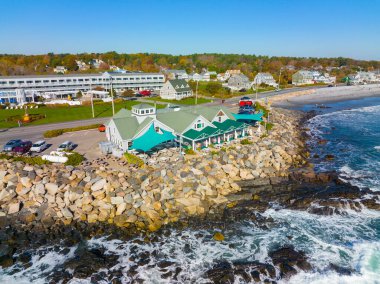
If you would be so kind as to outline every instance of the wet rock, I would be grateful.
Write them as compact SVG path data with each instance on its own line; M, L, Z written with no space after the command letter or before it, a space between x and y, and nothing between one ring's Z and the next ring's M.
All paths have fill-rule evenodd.
M281 276L283 278L288 278L296 273L297 271L295 268L295 266L302 270L307 271L311 269L311 266L307 260L305 253L301 251L296 251L293 246L286 246L269 253L270 258L271 257L273 264L279 267Z
M325 154L325 159L330 161L335 159L335 156L331 154L327 154L326 156Z
M219 232L215 232L217 233L214 233L213 238L214 240L219 241L224 241L225 238L223 234Z
M275 268L271 265L262 263L255 261L237 261L230 263L226 261L222 261L214 266L205 273L205 277L207 277L213 283L235 283L235 279L243 279L243 283L264 282L268 281L270 282L276 278L276 272Z
M118 256L108 253L106 254L104 248L93 248L89 249L86 245L79 245L78 249L75 252L75 257L67 261L63 265L65 269L73 270L73 276L80 279L88 278L94 273L98 272L100 269L113 267L117 262Z
M207 271L205 275L209 279L214 283L234 283L234 276L232 267L230 263L225 261L217 264L212 268Z
M339 266L335 264L331 263L330 264L328 268L328 270L332 270L336 272L341 275L352 275L352 274L354 271L352 269Z

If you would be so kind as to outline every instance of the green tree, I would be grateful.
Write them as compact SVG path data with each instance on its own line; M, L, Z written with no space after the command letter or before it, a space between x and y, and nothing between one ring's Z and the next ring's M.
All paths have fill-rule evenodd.
M133 90L128 89L121 93L121 96L126 97L133 97L135 95Z
M217 82L208 82L205 88L205 91L212 95L214 95L221 91L222 87L221 83Z

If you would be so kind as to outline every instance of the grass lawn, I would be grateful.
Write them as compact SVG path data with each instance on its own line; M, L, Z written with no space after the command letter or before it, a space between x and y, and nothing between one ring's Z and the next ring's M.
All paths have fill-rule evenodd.
M82 106L48 107L44 106L37 109L28 109L28 114L33 114L46 115L46 117L32 122L24 125L38 125L50 123L54 123L78 120L88 119L92 119L92 113L91 106ZM7 118L13 116L22 116L25 111L21 109L14 110L10 110L0 109L0 129L3 128L18 127L17 120L13 121L6 121ZM111 103L102 103L104 104L94 105L95 115L96 118L103 117L108 117L112 116L112 107ZM124 101L122 102L115 102L115 112L116 112L123 108L131 109L132 105L140 104L136 101ZM167 105L157 105L157 108L163 108Z
M154 101L167 102L167 103L179 105L179 104L186 105L195 105L195 97L191 97L185 98L181 100L169 100L163 99L159 97L155 97L153 98L148 98L148 100ZM207 99L198 97L197 103L200 104L202 104L212 102L212 100Z

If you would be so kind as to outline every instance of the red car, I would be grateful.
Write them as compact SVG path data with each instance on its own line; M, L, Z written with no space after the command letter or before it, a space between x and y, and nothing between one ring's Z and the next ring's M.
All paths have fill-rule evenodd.
M144 91L140 91L139 94L144 97L146 96L150 96L151 95L151 91L147 90L142 90Z
M30 141L22 141L20 144L13 149L13 152L18 153L25 153L29 152L29 151L32 146L32 142Z

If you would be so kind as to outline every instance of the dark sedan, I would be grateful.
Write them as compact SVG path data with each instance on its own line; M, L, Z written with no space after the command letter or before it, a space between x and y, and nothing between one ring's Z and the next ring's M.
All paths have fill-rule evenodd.
M13 152L18 153L25 153L29 152L29 151L32 146L32 142L30 141L25 141L21 142L18 146L14 147Z

